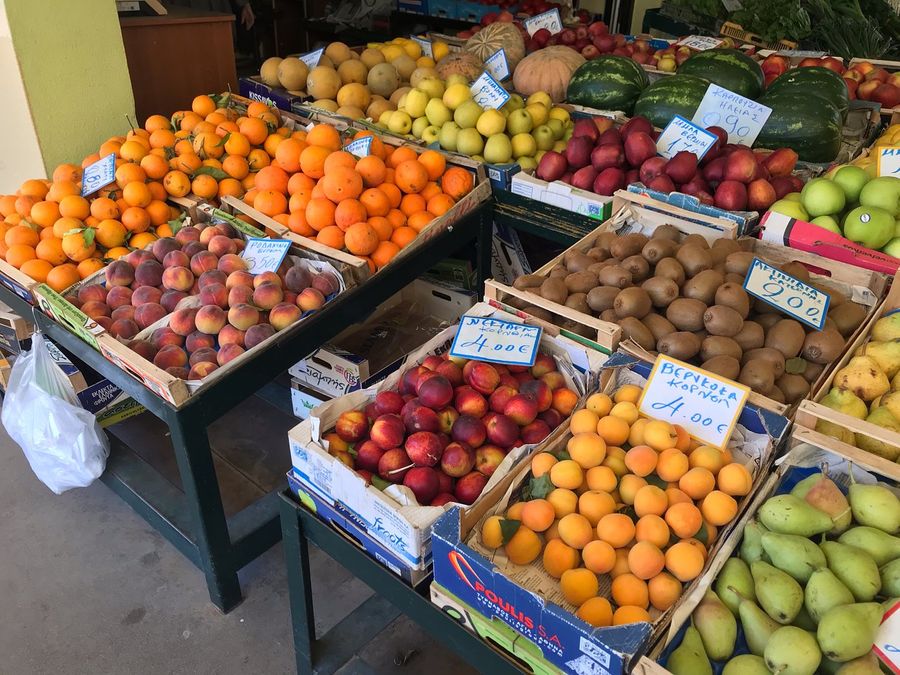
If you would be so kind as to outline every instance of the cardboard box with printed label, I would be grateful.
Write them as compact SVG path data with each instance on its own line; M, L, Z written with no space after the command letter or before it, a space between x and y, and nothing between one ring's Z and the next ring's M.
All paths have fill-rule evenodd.
M291 112L294 105L310 100L310 96L305 96L293 94L280 87L273 87L266 84L257 76L243 77L239 79L239 89L240 95L254 101L259 101L269 106L276 107L281 110Z
M32 334L35 326L29 320L18 315L10 308L0 302L0 351L10 354L17 354L30 348Z

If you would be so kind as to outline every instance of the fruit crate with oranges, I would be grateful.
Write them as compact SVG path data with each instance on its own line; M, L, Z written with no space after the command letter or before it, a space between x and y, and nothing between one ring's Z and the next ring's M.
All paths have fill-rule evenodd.
M459 326L448 327L408 357L401 368L376 386L337 398L313 410L310 417L289 432L293 468L288 475L294 494L340 531L350 536L376 558L409 583L417 584L431 573L431 524L442 514L447 503L469 504L562 429L568 414L596 383L602 356L548 330L542 334L535 366L507 368L481 361L468 361L469 367L447 356ZM516 321L514 317L480 302L464 316ZM404 401L416 393L419 397L413 402ZM369 418L375 420L369 432Z
M612 673L626 672L664 630L705 569L768 474L774 454L789 424L784 417L749 404L744 407L726 450L701 445L666 422L639 417L636 404L651 365L617 353L603 366L601 392L591 395L570 419L570 429L553 439L525 465L503 478L471 512L449 511L432 528L435 582L489 619L505 622L540 648L545 659L563 671L592 672L601 667Z

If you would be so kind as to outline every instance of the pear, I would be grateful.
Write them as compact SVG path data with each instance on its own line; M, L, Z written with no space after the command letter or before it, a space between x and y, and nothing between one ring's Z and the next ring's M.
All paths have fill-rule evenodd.
M826 557L829 569L845 584L858 602L864 602L871 601L881 589L881 580L876 563L869 554L859 549L841 543L826 541L820 545Z
M751 571L754 581L754 587L757 599L762 607L771 618L781 624L790 624L798 613L803 604L803 591L798 582L786 573L763 561L755 561L751 566Z
M722 671L722 675L770 675L770 672L763 658L750 654L743 654L730 659L725 665Z
M888 341L900 338L900 314L895 313L878 319L873 325L870 334L873 341Z
M813 572L804 589L804 606L814 621L819 622L824 614L834 607L854 603L855 599L851 592L831 570L824 568Z
M837 371L833 378L833 385L839 389L850 391L864 401L870 401L890 391L890 381L875 360L867 356L854 356L845 367Z
M892 461L896 461L900 455L900 447L886 443L862 433L855 434L856 445L861 449ZM866 421L889 430L900 433L900 420L892 414L888 408L884 407L873 408Z
M815 632L817 627L817 622L808 612L805 607L801 607L800 611L791 624L811 632Z
M703 643L699 631L693 626L688 626L683 637L681 644L670 654L665 667L674 675L712 675L712 668L704 649Z
M770 498L759 508L758 517L761 523L771 531L783 534L790 534L807 537L826 532L832 529L833 523L829 515L809 505L806 501L791 494L782 494Z
M900 392L896 391L893 391L879 398L879 406L888 409L894 417L900 419Z
M882 584L883 595L892 596L896 596L900 595L900 559L888 563L880 569L880 573Z
M852 446L856 445L856 436L852 431L836 423L819 418L816 422L815 431L838 440Z
M748 565L755 561L764 559L766 554L762 547L761 542L762 533L769 531L756 520L752 520L744 528L740 549L740 558Z
M702 600L692 614L693 624L700 634L705 652L710 659L720 661L729 658L733 652L737 633L737 625L734 615L713 590L707 590Z
M863 420L868 414L868 407L863 400L850 391L832 388L830 392L819 401L820 404L837 411Z
M822 473L816 473L799 482L790 493L803 499L809 504L831 516L834 524L831 531L832 534L839 534L848 528L852 521L852 514L846 497L840 489L829 477Z
M893 378L900 370L900 338L887 341L871 341L863 346L862 355L868 356L875 360L888 378Z
M822 654L814 636L809 632L794 626L783 626L772 635L764 653L765 662L771 672L777 675L814 675L822 658Z
M744 632L744 638L747 642L747 647L752 655L762 656L773 632L781 628L781 624L775 621L754 602L741 596L741 603L738 609L738 615L741 620L741 627Z
M730 610L733 614L737 616L742 597L755 600L754 582L749 567L745 561L740 558L732 557L727 560L716 578L715 585L716 592L722 601Z
M879 567L884 565L900 557L900 538L888 534L876 528L865 526L859 526L846 531L837 541L864 550L873 558Z
M874 527L890 534L895 534L900 526L900 501L892 491L880 485L869 485L853 482L849 488L848 497L855 521L863 525Z
M898 374L894 376L891 380L891 390L896 391L900 390L900 371Z
M883 616L881 603L869 602L837 606L825 613L820 622L816 633L818 642L823 653L828 659L838 662L845 662L862 656L870 651Z
M879 665L880 661L874 653L870 651L869 653L845 663L836 671L836 675L883 675Z
M762 545L773 565L779 569L787 573L802 584L806 583L814 570L827 566L826 559L820 548L808 538L795 535L787 535L769 531L762 536Z

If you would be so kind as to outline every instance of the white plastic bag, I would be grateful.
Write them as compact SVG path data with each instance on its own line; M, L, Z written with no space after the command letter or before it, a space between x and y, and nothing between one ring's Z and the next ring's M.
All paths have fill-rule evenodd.
M95 417L81 406L72 385L59 367L52 359L41 334L34 332L30 351L22 354L15 360L0 417L7 432L22 448L36 476L58 495L71 488L88 486L103 472L109 452L108 439L97 423Z

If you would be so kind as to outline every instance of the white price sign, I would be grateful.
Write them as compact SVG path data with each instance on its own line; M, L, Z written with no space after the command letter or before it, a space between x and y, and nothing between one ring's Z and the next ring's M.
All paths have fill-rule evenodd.
M877 169L878 176L889 176L900 177L900 146L883 146L878 149L876 157Z
M700 127L681 116L677 114L665 128L657 139L657 153L667 159L673 157L677 152L684 151L693 152L700 160L719 138L714 134Z
M412 35L409 37L419 45L421 49L422 55L430 58L433 57L432 42L429 40Z
M888 666L893 673L900 674L900 610L900 602L898 602L885 614L873 645L873 649L878 657Z
M772 112L770 108L717 85L710 84L692 120L703 127L717 126L723 128L728 134L728 143L751 146Z
M720 46L725 42L722 39L705 36L691 35L680 40L677 44L680 46L686 46L694 50L703 51L716 48Z
M82 185L81 196L85 197L101 189L115 180L115 172L116 168L115 161L116 157L114 153L110 153L92 164L85 168L82 179Z
M829 295L774 267L755 257L746 276L743 286L748 293L760 299L786 314L818 330L823 328L830 301Z
M298 58L302 61L311 69L317 66L321 57L324 52L324 48L319 49L304 55L302 55Z
M273 272L277 271L288 252L291 242L286 240L282 240L255 238L249 238L241 255L248 265L248 271L252 274L258 274L269 271Z
M552 34L559 33L564 29L558 9L553 9L524 20L524 25L529 35L532 36L540 29L545 28Z
M487 361L510 365L530 366L534 364L539 346L542 328L486 317L475 317L463 315L450 350L450 355L476 360Z
M499 109L509 100L510 95L488 72L483 72L481 76L474 82L470 89L474 100L477 103L483 108L492 108Z
M491 75L498 82L507 79L510 75L509 63L504 50L502 48L487 58L484 63L485 71Z
M344 147L344 150L359 158L367 157L371 152L371 148L373 137L371 136L367 136L355 140L351 142Z
M659 355L643 390L638 409L649 417L680 425L692 436L703 443L722 449L726 447L742 410L750 394L750 388L709 372L663 355Z

